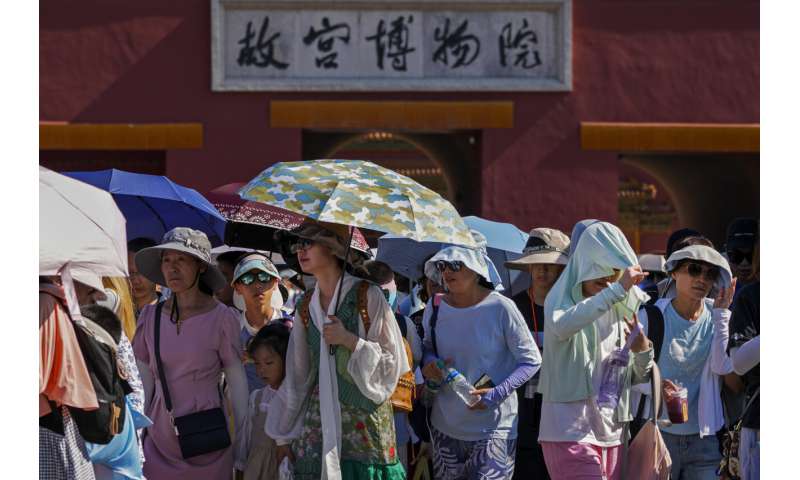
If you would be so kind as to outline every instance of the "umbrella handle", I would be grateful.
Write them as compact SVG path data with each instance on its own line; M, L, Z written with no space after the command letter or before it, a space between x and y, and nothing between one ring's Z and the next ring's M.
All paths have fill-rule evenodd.
M344 278L346 270L346 267L353 237L354 227L350 226L349 229L349 238L348 240L344 258L344 266L339 282L335 304L335 308L334 310L338 315L338 309L340 305L341 293ZM329 345L329 355L335 355L336 345Z

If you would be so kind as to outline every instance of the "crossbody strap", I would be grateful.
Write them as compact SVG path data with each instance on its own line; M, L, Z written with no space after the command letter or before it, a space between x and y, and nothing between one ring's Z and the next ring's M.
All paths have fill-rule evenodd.
M435 329L438 317L440 303L442 299L442 294L435 294L432 300L432 314L429 322L431 331L431 341L435 357L439 357L436 338L436 334Z
M754 401L759 395L760 391L760 384L756 391L751 397L746 404L743 410L741 415L740 420L744 418L744 417L748 412Z
M166 379L160 354L160 333L161 313L163 308L164 302L157 303L155 311L154 337L155 345L154 347L156 363L159 377L164 395L165 405L171 419L172 419L172 406L171 399Z
M396 320L400 329L403 338L407 338L407 325L405 319L406 317L396 312L393 312Z
M361 319L364 325L364 337L366 338L371 325L371 320L368 311L368 300L367 293L369 286L368 282L363 281L358 285L357 298L357 304Z
M647 336L653 342L654 357L653 361L656 365L659 359L665 330L663 314L658 306L652 305L646 305L644 308L647 314L648 322L648 329ZM642 395L634 420L639 421L644 418L645 399Z

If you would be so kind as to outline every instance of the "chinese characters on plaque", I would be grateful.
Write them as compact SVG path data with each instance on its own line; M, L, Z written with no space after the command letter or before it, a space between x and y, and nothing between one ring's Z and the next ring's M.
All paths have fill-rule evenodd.
M570 88L568 42L564 9L525 9L509 11L355 10L270 9L268 2L263 9L222 9L216 29L215 69L222 67L223 72L214 71L216 89L348 89L425 89L468 88L471 84L485 90L493 84L498 90L515 89L562 90Z

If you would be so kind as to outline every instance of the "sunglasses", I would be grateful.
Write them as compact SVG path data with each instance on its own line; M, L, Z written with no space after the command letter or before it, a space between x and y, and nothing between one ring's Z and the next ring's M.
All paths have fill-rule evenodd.
M309 249L315 242L311 240L307 239L299 239L296 243L292 244L290 249L291 253L295 254L300 251L304 251Z
M435 264L436 269L440 272L444 272L448 268L453 272L459 272L462 268L464 264L460 261L455 261L451 262L443 260L438 260Z
M730 250L726 252L729 260L732 264L737 265L742 263L746 258L749 263L752 263L753 251L751 250L742 250L736 249L734 250Z
M686 269L689 275L694 278L699 278L702 274L708 281L715 282L719 278L720 272L719 268L715 266L709 266L700 264L698 263L690 262L686 264Z
M256 273L248 272L241 276L237 281L238 282L246 286L253 284L257 279L259 283L265 284L269 283L274 277L271 276L265 272L260 272Z

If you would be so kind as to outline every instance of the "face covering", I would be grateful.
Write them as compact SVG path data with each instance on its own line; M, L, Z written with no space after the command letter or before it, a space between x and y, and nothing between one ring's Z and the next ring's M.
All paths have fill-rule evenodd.
M397 307L397 290L396 283L392 280L381 286L382 291L383 291L392 310L395 311Z
M283 308L284 304L283 298L280 291L278 286L276 285L273 289L270 300L270 306L275 310L280 310Z
M241 311L245 311L246 307L246 305L244 299L241 295L234 291L232 298L233 298L233 303L235 307Z

